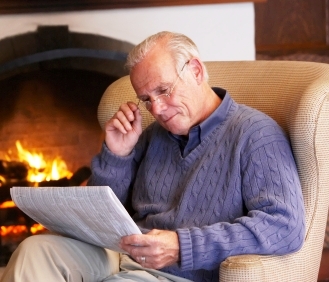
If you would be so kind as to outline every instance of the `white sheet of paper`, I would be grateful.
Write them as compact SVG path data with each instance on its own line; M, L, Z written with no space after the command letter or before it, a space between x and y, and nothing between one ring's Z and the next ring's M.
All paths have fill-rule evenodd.
M124 252L119 246L119 242L122 236L134 234L141 234L140 230L109 186L72 186L70 187L12 187L10 191L12 199L18 207L31 218L42 225L50 231L55 233L119 252Z

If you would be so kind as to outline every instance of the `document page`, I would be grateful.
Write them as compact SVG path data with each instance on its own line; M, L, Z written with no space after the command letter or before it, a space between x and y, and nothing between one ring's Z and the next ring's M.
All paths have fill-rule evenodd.
M72 186L70 187L12 187L10 191L12 199L18 207L31 218L42 225L50 231L61 235L120 252L124 252L119 246L119 242L122 236L134 234L141 234L140 230L109 186Z

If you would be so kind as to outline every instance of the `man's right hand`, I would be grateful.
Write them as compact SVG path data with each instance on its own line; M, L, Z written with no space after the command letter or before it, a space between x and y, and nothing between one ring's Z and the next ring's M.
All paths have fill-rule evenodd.
M131 102L126 103L121 105L118 111L110 120L106 122L105 127L105 141L107 146L111 152L119 156L126 156L130 154L137 142L139 137L142 132L142 117L139 109L135 103Z

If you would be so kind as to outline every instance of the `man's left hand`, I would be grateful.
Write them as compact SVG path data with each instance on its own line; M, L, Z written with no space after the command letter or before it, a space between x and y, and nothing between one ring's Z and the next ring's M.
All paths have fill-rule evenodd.
M124 250L128 252L132 258L133 258L145 268L160 269L166 266L171 265L179 261L179 244L177 232L172 231L152 229L149 233L140 235L131 235L123 237L120 242L120 247Z

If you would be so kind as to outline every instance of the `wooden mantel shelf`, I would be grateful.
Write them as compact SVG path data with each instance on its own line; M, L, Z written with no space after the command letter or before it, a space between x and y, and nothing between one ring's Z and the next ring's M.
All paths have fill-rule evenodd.
M35 12L49 12L64 11L85 10L107 9L130 8L151 7L168 6L191 5L210 4L227 3L250 2L265 2L268 0L83 0L85 1L77 0L46 0L42 1L38 0L28 0L30 1L22 0L0 0L0 14L34 13Z

